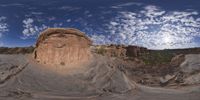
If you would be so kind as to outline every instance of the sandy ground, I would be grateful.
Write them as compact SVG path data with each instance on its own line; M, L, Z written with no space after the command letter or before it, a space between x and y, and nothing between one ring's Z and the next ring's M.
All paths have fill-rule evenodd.
M99 57L93 61L87 66L79 70L75 70L71 69L66 75L58 73L60 71L54 71L50 68L38 64L32 59L26 55L0 55L0 100L200 100L200 86L189 86L176 89L172 89L156 88L139 85L134 82L128 78L124 72L117 67L117 62L113 62L112 59L107 59L103 57Z

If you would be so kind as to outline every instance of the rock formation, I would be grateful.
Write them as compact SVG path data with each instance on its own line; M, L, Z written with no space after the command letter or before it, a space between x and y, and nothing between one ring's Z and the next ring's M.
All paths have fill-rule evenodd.
M124 45L116 45L110 44L112 45L99 45L95 46L95 48L94 52L105 56L113 57L117 57L121 58L122 57L126 57L126 49Z
M127 46L123 45L118 45L113 44L109 45L99 45L95 46L95 50L94 50L96 53L112 57L117 57L121 58L126 57L138 57L142 55L140 54L148 53L149 51L147 48L135 46L130 46L132 45Z
M36 48L34 52L34 58L39 62L43 64L54 65L67 65L71 66L72 65L84 63L88 61L92 57L89 49L92 42L89 38L84 35L84 33L76 29L68 28L69 29L57 28L50 28L41 33L41 34L38 39L36 44Z
M170 65L175 66L179 66L185 59L185 55L181 54L178 54L180 55L177 55L171 59Z
M137 57L141 55L143 53L144 53L148 52L147 48L140 47L136 46L130 46L126 47L127 52L126 53L126 55L129 57Z
M200 55L198 54L189 54L185 56L185 59L183 63L181 63L180 67L183 72L188 73L192 73L199 72L200 70L200 61L199 63Z

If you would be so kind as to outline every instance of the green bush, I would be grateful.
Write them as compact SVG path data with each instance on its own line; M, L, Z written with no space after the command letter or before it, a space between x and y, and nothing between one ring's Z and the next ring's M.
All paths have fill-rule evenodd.
M169 52L165 51L150 51L152 52L142 54L139 58L144 61L145 64L150 65L162 64L166 64L170 63L171 60L173 56L173 54Z
M99 47L101 48L97 48L96 51L98 54L104 55L106 51L103 47Z

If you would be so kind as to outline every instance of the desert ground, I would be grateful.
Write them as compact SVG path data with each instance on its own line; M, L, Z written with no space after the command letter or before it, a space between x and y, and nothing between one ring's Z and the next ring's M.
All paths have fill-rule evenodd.
M30 55L16 54L18 55L0 55L1 62L1 74L0 99L3 100L64 100L162 100L199 100L200 96L200 86L198 85L185 86L173 88L159 87L151 87L143 85L138 84L131 80L127 76L123 71L117 68L115 64L113 65L109 62L103 57L98 59L91 64L87 66L87 69L77 70L75 72L72 70L68 72L68 75L58 74L38 64L31 59ZM113 66L113 68L110 67Z

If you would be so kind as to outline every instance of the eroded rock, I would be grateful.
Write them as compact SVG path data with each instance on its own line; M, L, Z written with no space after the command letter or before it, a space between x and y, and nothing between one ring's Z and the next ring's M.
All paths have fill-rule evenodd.
M176 77L174 76L176 75L166 75L165 77L161 77L160 80L161 85L162 84L166 84L171 80Z
M50 28L41 33L41 34L38 39L36 44L36 48L34 54L34 58L38 61L43 64L52 65L69 65L71 66L72 65L84 63L89 61L89 60L92 56L90 50L90 46L92 43L92 42L89 38L84 35L84 33L76 29L68 28L69 29L57 28Z
M171 59L170 65L175 66L179 66L185 59L185 55L181 54L178 54L180 55L177 55Z
M187 84L200 84L200 73L193 75L188 77L184 79L184 83Z
M198 54L190 54L185 56L185 60L180 66L182 71L186 73L194 73L200 71L200 55Z

